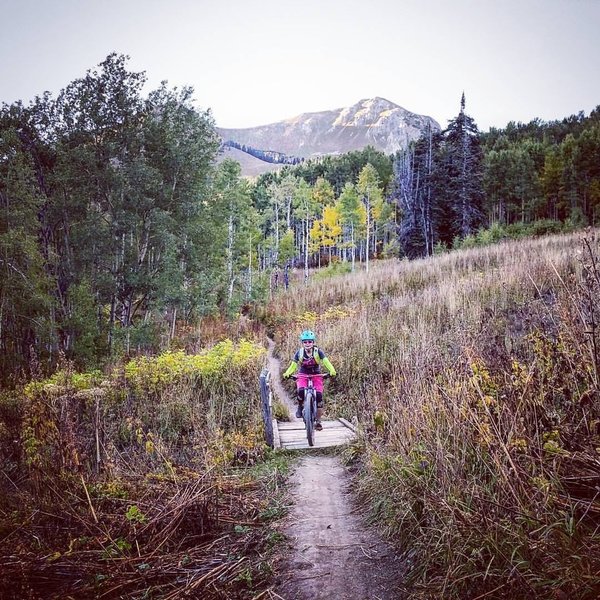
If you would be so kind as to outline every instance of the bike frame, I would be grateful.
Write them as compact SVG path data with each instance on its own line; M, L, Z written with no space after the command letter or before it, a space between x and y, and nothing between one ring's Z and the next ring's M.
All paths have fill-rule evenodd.
M309 446L314 446L314 428L317 416L317 403L316 390L314 389L313 378L316 377L328 378L330 374L300 374L307 377L307 386L305 389L305 397L303 411L303 418ZM292 379L297 380L299 376L295 375Z

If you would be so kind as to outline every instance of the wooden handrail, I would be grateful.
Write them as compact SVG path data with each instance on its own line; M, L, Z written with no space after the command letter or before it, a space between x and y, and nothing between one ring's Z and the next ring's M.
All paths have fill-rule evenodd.
M272 393L270 383L270 372L265 367L261 372L259 379L260 390L262 411L265 433L265 442L272 448L274 448L274 437L272 411Z

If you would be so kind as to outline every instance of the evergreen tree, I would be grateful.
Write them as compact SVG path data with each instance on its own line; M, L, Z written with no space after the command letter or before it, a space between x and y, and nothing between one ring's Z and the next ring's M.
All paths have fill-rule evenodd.
M440 240L440 233L447 229L448 214L442 202L446 187L445 173L440 165L444 165L443 142L441 135L433 132L430 127L423 137L411 143L408 148L396 154L394 162L394 187L391 195L398 207L400 213L398 231L398 238L401 252L410 259L433 254L435 244Z
M45 261L39 243L39 225L38 216L43 209L45 197L40 185L43 180L43 144L35 129L35 107L32 111L18 104L11 107L4 106L0 112L0 382L18 376L21 371L27 372L32 359L31 350L35 351L41 359L51 358L56 348L52 318L53 313L52 282L44 267Z
M482 184L483 168L482 164L483 156L477 127L473 119L465 113L465 97L463 92L459 115L450 122L443 136L445 149L443 169L447 185L444 201L452 216L451 231L447 234L463 238L474 233L483 221L483 214L482 210L483 194Z

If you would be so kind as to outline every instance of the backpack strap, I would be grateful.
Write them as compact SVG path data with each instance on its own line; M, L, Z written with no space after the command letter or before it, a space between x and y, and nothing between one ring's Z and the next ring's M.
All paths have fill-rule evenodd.
M320 352L319 347L313 346L313 356L317 364L317 365L321 365L323 360L320 356ZM295 361L299 364L301 363L304 357L304 349L302 346L297 352L294 357Z
M321 365L322 361L321 357L320 356L320 351L318 347L314 346L313 349L313 356L315 360L318 365Z

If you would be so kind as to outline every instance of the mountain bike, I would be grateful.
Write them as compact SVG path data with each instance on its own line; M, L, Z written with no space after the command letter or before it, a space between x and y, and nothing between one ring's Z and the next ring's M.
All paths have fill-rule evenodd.
M307 386L305 389L304 404L302 413L306 431L308 444L312 447L314 444L314 433L317 414L317 403L316 390L314 389L313 380L314 377L320 377L324 379L329 378L330 374L324 373L326 374L318 374L306 375L307 379ZM298 376L293 374L292 379L297 380Z

